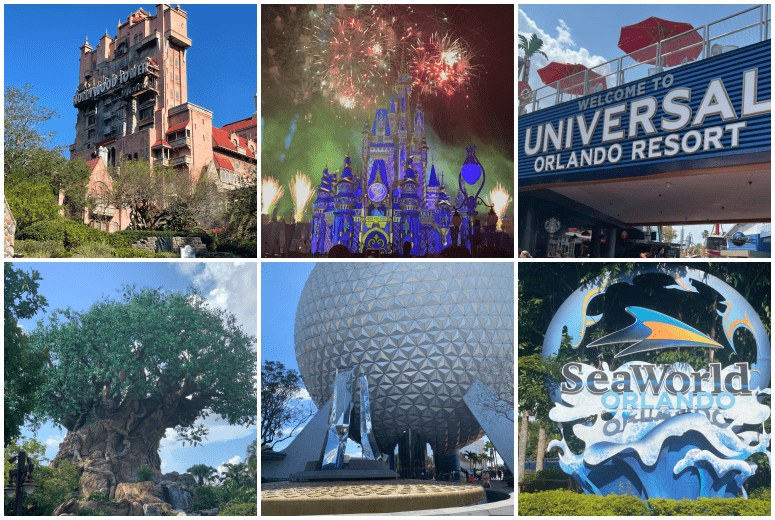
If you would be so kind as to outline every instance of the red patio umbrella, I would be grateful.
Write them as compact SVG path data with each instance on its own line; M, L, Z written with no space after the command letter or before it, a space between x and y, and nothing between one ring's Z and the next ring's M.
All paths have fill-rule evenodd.
M518 95L521 99L525 90L532 92L532 90L529 85L528 82L524 81L518 81ZM529 98L529 95L527 95L522 99Z
M545 67L537 70L540 78L547 85L554 87L554 83L559 81L559 89L569 94L584 95L584 76L583 71L588 70L586 66L579 64L571 64L552 62ZM603 90L607 88L606 79L596 72L589 70L588 74L589 82L588 95L600 85Z
M679 65L683 60L694 61L702 51L702 38L696 31L688 32L695 28L690 23L675 22L655 17L651 17L633 25L626 26L621 29L618 45L625 53L631 54L636 61L655 65L656 61L657 46L653 44L683 33L684 35L666 42L660 47L663 58L662 66L669 67ZM640 48L645 50L639 52Z

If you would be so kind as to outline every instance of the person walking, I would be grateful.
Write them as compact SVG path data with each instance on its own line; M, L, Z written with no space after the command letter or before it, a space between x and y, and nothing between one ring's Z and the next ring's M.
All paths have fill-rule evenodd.
M490 481L490 474L487 470L482 472L482 477L483 487L486 488L491 488Z

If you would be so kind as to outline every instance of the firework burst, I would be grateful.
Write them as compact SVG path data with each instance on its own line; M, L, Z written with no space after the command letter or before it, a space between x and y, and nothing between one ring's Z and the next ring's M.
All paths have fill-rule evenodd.
M491 190L490 195L491 204L494 206L494 212L498 215L500 228L502 229L503 222L508 206L513 200L506 189L502 186L500 182L497 182L495 187Z
M294 207L294 214L295 222L302 222L306 207L312 199L313 193L312 185L309 177L297 170L295 177L291 181L290 186Z
M269 215L273 207L278 203L284 194L284 190L277 181L272 177L262 178L261 198L262 196L262 214Z
M476 72L476 67L472 65L472 52L462 39L454 39L448 34L441 36L435 33L426 40L419 38L412 48L412 55L411 72L413 80L413 87L423 94L430 94L434 95L443 94L450 96L466 87Z

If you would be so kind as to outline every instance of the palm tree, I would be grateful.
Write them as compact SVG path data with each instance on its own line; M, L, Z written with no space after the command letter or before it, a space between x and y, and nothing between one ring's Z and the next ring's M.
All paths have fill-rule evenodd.
M476 452L471 451L467 451L465 452L464 453L465 457L469 460L469 469L471 469L471 463L475 461L477 456Z
M522 81L528 81L530 70L531 58L535 55L539 55L548 60L548 58L544 52L540 50L544 42L533 33L529 42L525 36L519 35L520 42L518 47L524 51L524 60L522 66Z
M491 466L495 466L495 447L492 443L492 442L488 440L484 445L484 449L488 450L490 463Z
M211 467L204 464L198 464L189 468L187 472L194 476L198 478L198 486L200 487L204 485L204 480L210 481L213 480L215 474L217 473L215 469Z

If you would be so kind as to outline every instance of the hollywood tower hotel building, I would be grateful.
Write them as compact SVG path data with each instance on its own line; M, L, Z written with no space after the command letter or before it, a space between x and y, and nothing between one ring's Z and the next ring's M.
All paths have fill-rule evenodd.
M70 145L71 158L83 158L91 168L90 189L99 199L99 191L111 183L107 168L118 164L123 160L144 160L154 164L186 169L195 181L203 174L213 177L221 190L232 189L256 181L256 115L220 128L212 127L213 112L187 101L187 52L193 42L187 37L188 20L186 12L179 7L159 3L153 16L141 8L132 13L124 23L119 22L115 39L104 33L95 49L87 41L81 46L79 80L73 100L74 106L78 109L75 144ZM127 228L129 221L125 211L98 206L94 213L85 212L84 222L100 229L114 231Z

